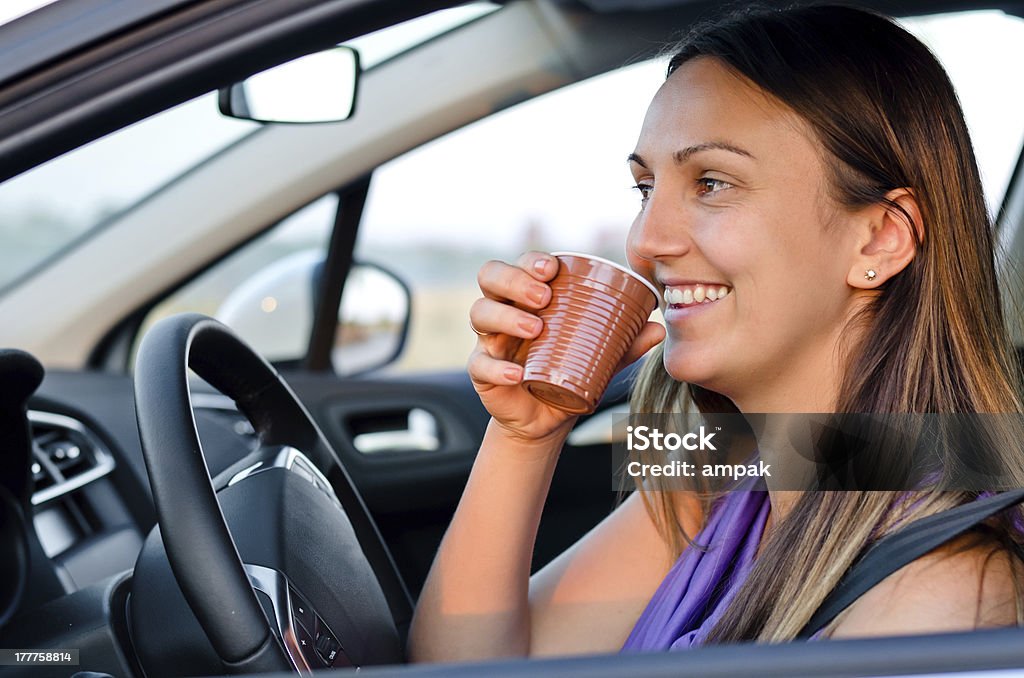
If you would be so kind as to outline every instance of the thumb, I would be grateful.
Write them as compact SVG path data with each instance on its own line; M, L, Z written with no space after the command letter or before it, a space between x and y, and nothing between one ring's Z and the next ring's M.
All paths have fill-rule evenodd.
M643 356L651 349L662 342L666 335L666 330L662 324L652 321L648 321L642 328L640 333L616 368L616 372L631 364Z

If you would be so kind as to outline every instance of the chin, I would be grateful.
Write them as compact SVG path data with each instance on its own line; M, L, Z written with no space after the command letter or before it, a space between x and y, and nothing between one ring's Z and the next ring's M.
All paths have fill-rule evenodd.
M668 345L665 350L663 363L666 371L672 378L678 381L695 384L711 390L718 390L711 384L718 383L717 372L714 367L713 362L691 351L687 351L680 345L672 346Z

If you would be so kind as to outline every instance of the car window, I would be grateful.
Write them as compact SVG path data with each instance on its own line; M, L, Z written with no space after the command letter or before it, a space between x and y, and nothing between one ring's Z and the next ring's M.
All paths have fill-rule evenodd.
M392 372L463 368L476 339L468 327L468 308L480 294L475 280L478 267L491 257L511 261L524 250L583 250L623 263L625 235L639 204L625 160L633 148L648 104L665 76L665 59L632 65L524 103L447 136L377 169L361 228L357 257L388 264L405 278L414 295L410 332L404 352ZM926 42L945 65L961 97L974 142L990 209L995 213L1003 197L1024 137L1024 89L1012 86L1016 64L1024 60L1024 20L998 12L989 11L910 18L902 23Z
M386 264L404 278L415 298L406 348L392 371L412 371L463 367L476 339L468 324L468 308L479 293L475 276L481 264L491 258L507 259L526 249L582 249L623 263L625 235L638 205L625 159L633 149L648 103L663 79L664 63L642 63L568 87L517 106L444 137L383 166L375 172L360 232L356 258Z
M1024 58L1024 19L994 10L924 16L904 19L900 22L929 47L946 69L957 91L971 135L982 178L986 201L992 214L998 213L1024 142L1024 89L1006 85L1017 78L1013 75Z
M401 53L424 43L446 32L498 10L501 6L493 2L485 1L476 1L430 13L351 40L343 44L358 50L361 68L367 70Z
M86 238L118 214L129 209L160 188L240 138L260 129L259 123L228 118L219 113L215 91L138 122L0 184L0 294L65 249ZM362 68L370 69L396 55L501 8L493 2L471 2L461 6L437 11L345 42L359 51ZM12 20L47 3L40 0L18 0L0 10L0 23Z
M328 194L287 217L267 232L237 250L176 291L154 307L146 317L137 335L136 344L154 323L164 317L181 312L198 312L216 318L233 329L269 361L291 361L301 359L306 355L311 332L318 270L325 257L338 205L337 194Z
M128 209L184 172L241 138L259 129L259 124L224 117L218 112L215 93L209 93L113 133L0 184L0 293L55 255L98 230L111 218Z

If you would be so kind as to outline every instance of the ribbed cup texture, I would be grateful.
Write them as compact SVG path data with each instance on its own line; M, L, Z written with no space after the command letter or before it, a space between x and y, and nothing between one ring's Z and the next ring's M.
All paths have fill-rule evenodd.
M615 368L636 339L650 314L659 305L656 295L638 276L601 260L584 255L557 255L560 266L558 274L549 284L552 289L552 300L536 314L545 322L542 331L529 345L524 366L524 383L533 395L554 407L576 414L593 412L614 375Z

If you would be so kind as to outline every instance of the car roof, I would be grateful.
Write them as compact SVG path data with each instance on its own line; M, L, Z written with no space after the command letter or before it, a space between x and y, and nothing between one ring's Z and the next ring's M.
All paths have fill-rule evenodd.
M0 62L0 85L86 47L191 4L195 4L195 0L148 0L142 3L135 0L59 0L38 9L0 27L0 43L3 47Z

